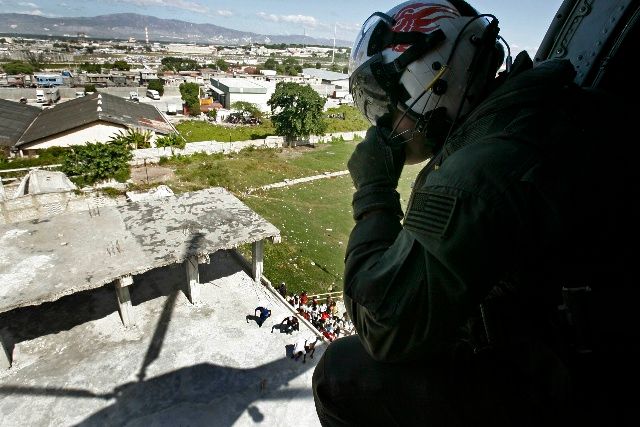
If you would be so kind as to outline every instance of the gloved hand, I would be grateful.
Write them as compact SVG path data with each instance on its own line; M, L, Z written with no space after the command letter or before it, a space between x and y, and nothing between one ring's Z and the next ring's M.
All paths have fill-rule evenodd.
M400 145L391 145L387 143L389 131L385 128L373 126L369 129L364 140L358 144L347 164L356 190L352 202L354 214L354 219L358 220L364 214L373 210L384 209L402 216L402 210L400 205L399 196L396 190L405 159L404 147Z

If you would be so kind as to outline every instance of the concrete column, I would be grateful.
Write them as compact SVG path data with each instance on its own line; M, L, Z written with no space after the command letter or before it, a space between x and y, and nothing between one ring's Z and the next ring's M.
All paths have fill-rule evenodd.
M125 276L115 280L116 295L123 324L127 327L135 324L134 315L130 294L128 287L133 284L132 276Z
M254 280L257 284L261 284L261 279L263 272L264 245L264 240L253 242L252 247L252 273Z
M10 352L8 347L3 341L1 335L0 338L0 369L9 369L11 366L11 352Z
M199 281L199 277L198 260L196 256L191 256L185 261L185 265L188 285L188 290L189 298L192 304L196 304L200 300L201 285Z

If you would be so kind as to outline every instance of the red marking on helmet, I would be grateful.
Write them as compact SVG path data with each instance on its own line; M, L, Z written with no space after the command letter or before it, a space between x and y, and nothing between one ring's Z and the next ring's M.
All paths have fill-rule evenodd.
M450 19L459 17L460 15L456 9L444 5L428 3L414 3L404 7L393 16L397 23L391 29L395 32L405 32L418 31L427 34L432 32L439 28L438 22L442 19ZM391 48L397 52L404 52L410 45L396 45Z

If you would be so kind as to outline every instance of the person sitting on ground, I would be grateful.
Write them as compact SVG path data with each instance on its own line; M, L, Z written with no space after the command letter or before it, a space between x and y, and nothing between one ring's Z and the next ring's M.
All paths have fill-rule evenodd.
M257 322L259 327L261 327L264 322L267 318L271 316L271 310L261 306L258 306L254 312L257 317L259 312L260 313L258 319L255 321Z

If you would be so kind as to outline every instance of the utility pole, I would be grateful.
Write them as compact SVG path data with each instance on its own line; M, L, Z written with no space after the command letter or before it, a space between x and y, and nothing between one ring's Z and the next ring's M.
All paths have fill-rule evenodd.
M334 64L335 56L336 38L336 25L334 22L334 38L333 42L332 59L332 65Z

